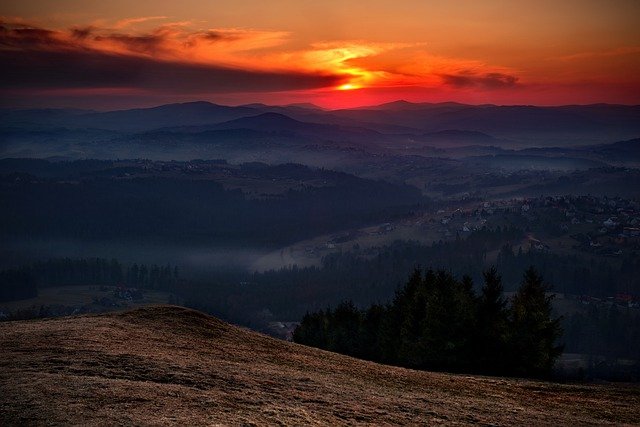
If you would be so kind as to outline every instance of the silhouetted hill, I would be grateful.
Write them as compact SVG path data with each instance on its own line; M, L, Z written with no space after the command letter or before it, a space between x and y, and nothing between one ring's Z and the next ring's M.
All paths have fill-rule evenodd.
M435 132L425 134L424 136L435 137L452 137L459 138L480 139L489 140L493 139L493 137L484 133L476 131L460 130L445 130L441 131Z
M250 117L245 117L229 121L215 125L215 129L250 129L268 131L293 131L303 129L309 126L313 126L313 124L307 124L289 117L283 114L270 112Z
M551 157L522 154L517 152L514 154L500 154L472 157L466 159L467 163L477 165L481 164L488 167L510 171L525 170L557 170L562 171L585 170L592 168L600 168L606 166L606 164L595 160L558 156Z
M76 118L76 126L123 130L139 130L154 129L168 126L209 124L216 123L255 114L256 110L250 108L222 106L206 102L193 102L180 104L172 104L151 108L116 111L83 115Z
M101 112L91 112L72 110L17 110L12 112L8 111L0 115L0 122L3 126L20 125L47 125L70 128L91 128L124 131L137 131L157 129L163 127L196 125L218 123L259 113L259 110L245 107L233 107L217 105L207 102L194 102L162 105L157 107Z
M296 136L300 138L297 142L303 144L312 141L326 141L330 140L352 142L371 142L384 138L384 136L372 130L359 127L317 123L302 122L283 114L271 112L237 119L213 125L199 126L185 126L166 130L174 132L194 133L215 131L248 130L283 136ZM207 134L212 137L215 134Z
M268 245L272 247L363 224L377 222L389 216L405 212L425 201L417 189L403 184L360 178L349 174L292 164L270 166L260 163L232 165L219 161L172 162L126 161L122 162L94 161L63 162L50 164L41 160L0 159L0 205L12 207L0 211L0 236L8 240L10 236L75 236L88 239L133 239L138 237L175 242L235 245Z
M630 163L640 161L640 138L635 139L615 142L607 144L602 144L568 147L537 147L520 150L513 153L520 155L541 155L551 157L567 157L580 158L601 161L599 162Z
M172 306L156 306L123 313L29 321L0 323L0 418L5 425L24 424L147 424L203 425L208 424L307 424L344 425L358 423L386 424L473 423L510 425L636 423L640 418L640 396L635 387L620 385L565 385L532 381L422 372L381 365L278 340L230 325L199 312Z
M402 101L377 106L333 111L327 114L360 122L383 124L408 127L430 132L435 132L450 129L466 130L483 132L502 138L516 138L522 141L535 141L548 145L559 142L576 144L579 140L602 141L620 139L637 136L640 131L640 106L609 105L605 104L553 107L523 106L469 105L453 103L423 104L414 104Z
M618 160L636 161L640 160L640 138L629 140L621 141L610 144L605 144L592 147L586 147L586 149L594 152L603 157Z
M123 131L142 131L169 127L210 125L272 113L284 115L301 122L363 129L392 134L410 134L418 135L453 130L486 133L498 138L513 138L522 142L541 142L545 147L559 142L573 144L600 143L637 137L640 132L640 106L631 106L600 104L551 107L529 106L468 105L451 102L439 103L413 103L402 100L376 106L328 111L309 104L294 104L286 106L271 106L263 104L251 104L235 107L218 105L207 102L196 102L163 105L158 107L104 112L88 112L80 110L0 110L0 127L25 126L38 127L47 126L73 128L94 128Z
M283 107L286 107L299 108L303 109L320 110L322 111L326 109L312 103L291 103L293 104L288 104Z
M433 108L461 108L468 107L468 105L454 102L433 103L425 102L421 102L417 103L404 100L398 100L373 106L369 106L353 108L352 110L393 110L398 111L419 110L423 110Z
M260 160L270 162L288 161L361 173L363 165L385 162L392 156L412 155L462 158L508 151L512 154L571 158L567 161L554 162L563 169L576 164L579 168L606 165L634 167L640 157L634 143L603 146L614 141L621 141L640 136L640 106L605 105L550 107L412 103L404 100L373 107L328 111L299 105L279 106L253 104L249 106L231 107L202 102L163 105L158 107L106 112L89 112L78 110L0 110L0 157L48 157L117 159L122 158L141 158L186 160L196 158L222 158L237 162ZM588 160L576 163L570 159Z
M419 139L423 141L437 143L452 143L456 145L463 144L472 144L483 145L500 144L500 140L492 136L482 132L467 130L448 129L448 130L426 133L420 136Z
M66 120L72 117L84 114L91 114L95 112L90 110L68 109L0 109L0 123L4 126L26 126L37 127L51 125L55 125L62 120Z

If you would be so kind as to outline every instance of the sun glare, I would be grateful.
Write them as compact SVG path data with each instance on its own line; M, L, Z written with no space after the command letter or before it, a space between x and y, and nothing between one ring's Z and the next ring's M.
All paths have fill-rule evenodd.
M359 87L359 86L349 83L348 83L338 86L338 90L344 90L342 91L358 89Z

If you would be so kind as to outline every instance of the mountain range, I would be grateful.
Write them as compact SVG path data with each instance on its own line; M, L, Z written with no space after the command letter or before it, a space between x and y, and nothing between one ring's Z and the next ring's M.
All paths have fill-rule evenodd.
M160 160L225 159L231 162L301 163L309 166L330 168L374 178L402 175L407 183L406 171L416 167L415 162L423 165L431 164L431 158L460 160L475 173L497 170L531 169L536 170L579 170L610 166L636 167L640 162L640 106L607 105L603 104L553 107L413 103L398 101L377 106L340 110L325 110L311 104L276 106L257 104L225 106L204 102L172 104L149 108L102 112L79 110L0 110L0 157L26 157L68 159L107 159L144 158Z
M354 127L360 127L391 134L436 132L450 130L474 131L483 132L499 137L527 132L532 134L551 135L564 132L593 133L601 137L611 135L610 139L635 137L640 131L640 106L599 104L550 107L527 106L470 105L454 103L414 103L399 101L376 106L337 110L324 110L311 104L280 106L253 104L241 106L226 106L200 101L147 108L102 112L79 110L15 110L5 109L0 111L0 122L2 127L50 126L72 128L95 128L122 131L144 131L164 127L210 125L265 113L279 113L303 122L333 124Z

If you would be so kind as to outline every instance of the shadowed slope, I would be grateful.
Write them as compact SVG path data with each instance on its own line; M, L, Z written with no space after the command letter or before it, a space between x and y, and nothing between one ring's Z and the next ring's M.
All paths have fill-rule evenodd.
M610 422L640 423L640 388L631 386L563 385L541 382L420 372L376 364L277 340L230 325L196 311L170 306L159 306L116 314L2 323L0 329L0 423L73 424L241 424L246 423L271 424L432 423L440 421L451 423L537 424L600 424Z

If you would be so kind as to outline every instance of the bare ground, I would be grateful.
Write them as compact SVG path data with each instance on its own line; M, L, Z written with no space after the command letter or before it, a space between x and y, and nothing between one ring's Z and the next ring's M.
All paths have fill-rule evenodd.
M0 425L31 424L134 425L265 425L436 424L547 425L640 424L640 387L636 385L573 385L523 380L422 372L386 366L281 341L230 325L195 311L171 306L157 306L121 313L31 321L0 323Z

